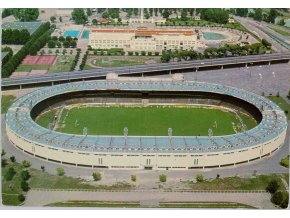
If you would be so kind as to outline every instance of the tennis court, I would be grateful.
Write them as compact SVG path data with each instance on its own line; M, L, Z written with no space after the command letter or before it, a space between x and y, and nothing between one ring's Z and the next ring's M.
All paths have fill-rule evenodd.
M23 59L22 64L31 65L52 65L54 62L56 58L56 56L55 55L51 55L35 56L28 56L30 55L26 56L24 60Z

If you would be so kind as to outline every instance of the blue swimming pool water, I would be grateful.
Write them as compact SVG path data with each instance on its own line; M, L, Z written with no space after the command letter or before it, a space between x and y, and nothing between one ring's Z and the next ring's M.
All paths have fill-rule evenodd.
M211 32L203 32L203 35L206 40L220 40L225 39L225 36L222 34Z
M88 39L89 37L89 35L90 31L88 30L84 30L81 37L83 39Z
M66 30L63 35L64 37L71 36L73 38L77 38L80 32L79 30Z

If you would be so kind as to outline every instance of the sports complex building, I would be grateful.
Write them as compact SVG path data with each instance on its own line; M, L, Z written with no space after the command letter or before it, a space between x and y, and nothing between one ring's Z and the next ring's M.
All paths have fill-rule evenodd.
M223 85L200 82L174 81L132 81L102 80L96 81L92 80L58 85L40 89L23 96L14 102L6 114L6 128L9 140L19 149L30 155L49 161L76 166L96 168L123 169L167 169L172 170L208 168L231 166L249 162L269 156L283 145L286 136L287 120L283 111L275 104L266 98L244 90ZM122 135L77 135L58 132L40 126L34 121L38 116L48 110L55 108L75 104L95 104L112 105L116 104L161 105L209 105L213 107L227 108L231 110L242 111L256 120L257 124L254 128L229 135L218 136L212 135L209 130L208 136L174 136L174 130L163 136L132 136L126 134Z

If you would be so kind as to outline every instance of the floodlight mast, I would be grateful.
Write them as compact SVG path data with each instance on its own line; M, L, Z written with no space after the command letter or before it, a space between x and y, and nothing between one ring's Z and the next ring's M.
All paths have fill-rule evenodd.
M125 139L125 145L127 145L127 140L128 132L128 128L126 127L124 127L123 132Z
M88 132L88 128L86 127L84 127L83 130L83 135L86 135L87 137Z

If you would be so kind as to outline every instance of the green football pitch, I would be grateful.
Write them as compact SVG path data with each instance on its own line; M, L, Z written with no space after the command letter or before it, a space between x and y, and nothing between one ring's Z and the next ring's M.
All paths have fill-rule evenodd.
M192 135L201 136L208 135L208 129L213 129L213 135L224 135L233 134L242 130L242 126L235 113L214 108L203 108L191 107L189 108L168 106L128 107L122 107L112 106L108 107L102 106L90 106L86 107L74 107L70 109L63 109L56 127L56 131L74 134L83 134L84 127L87 127L89 135L123 135L124 126L128 128L128 135L155 136L164 136L168 135L168 128L172 128L173 132L172 136L188 136ZM52 111L42 115L35 122L47 128L49 121L51 123L56 111ZM244 124L248 129L253 128L256 124L254 119L244 114L240 113L237 115L242 119Z

